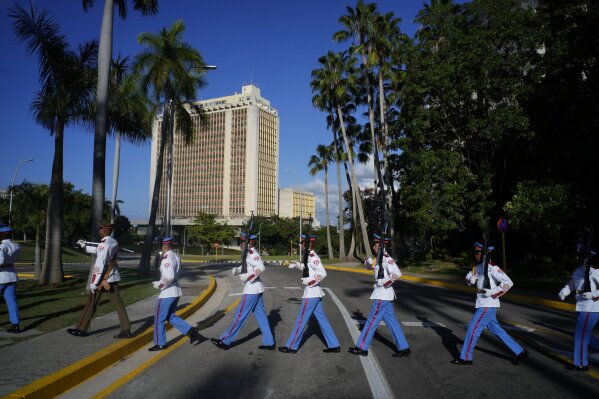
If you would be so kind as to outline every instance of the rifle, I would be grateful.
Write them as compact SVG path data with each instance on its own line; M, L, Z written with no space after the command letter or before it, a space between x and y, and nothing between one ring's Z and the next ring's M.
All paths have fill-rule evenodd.
M379 267L377 275L377 279L383 279L384 277L383 261L385 250L385 240L387 233L389 221L387 211L386 194L382 179L380 170L379 169L378 174L379 179L378 184L374 183L378 186L377 200L379 220L379 227L380 241L378 251L376 257L376 265Z
M587 243L586 250L586 254L584 262L585 269L584 276L584 281L582 289L582 293L591 291L590 278L591 257L593 256L591 248L593 236L593 227L591 224L588 229Z
M311 216L311 214L309 214L308 222L308 226L305 233L304 244L304 250L302 262L304 266L303 273L303 277L309 277L309 272L308 263L310 248L310 232L312 225L313 220Z
M488 275L488 265L489 261L488 256L488 244L489 230L487 229L483 234L483 238L484 242L483 247L483 254L482 258L483 266L483 272L484 276L483 281L483 289L491 289L490 282Z
M241 272L239 273L243 274L247 273L247 256L249 249L249 240L253 226L254 219L253 210L251 213L250 219L248 223L248 228L246 232L245 241L245 245L241 255Z

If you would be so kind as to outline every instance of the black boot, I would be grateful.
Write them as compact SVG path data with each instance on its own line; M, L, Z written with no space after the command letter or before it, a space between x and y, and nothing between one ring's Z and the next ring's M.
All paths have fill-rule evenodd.
M406 357L411 355L411 351L410 348L406 348L406 349L400 351L394 354L393 357Z
M471 365L474 363L470 360L466 361L467 360L459 359L455 359L450 362L450 363L456 365Z
M323 349L323 352L326 353L338 353L340 352L340 348L339 346L337 347Z
M21 333L22 331L19 326L18 324L13 324L11 327L6 330L6 332L10 333L17 334Z
M368 352L367 350L363 350L357 347L350 347L348 350L348 352L352 354L364 356L368 356Z
M130 331L129 329L121 331L118 334L113 336L114 339L121 339L132 338L133 336Z
M273 351L275 349L275 345L274 344L272 345L261 345L257 348L265 350L269 350Z
M148 351L161 351L166 349L166 345L154 345L154 346L148 349Z
M283 347L279 347L278 350L283 353L297 353L297 349L292 349L288 347L284 346Z
M518 365L519 364L528 357L529 353L528 351L524 350L521 353L516 356L513 362L514 365Z
M187 331L186 335L190 340L190 344L192 344L196 341L198 341L200 340L200 336L198 331L197 328L193 327L192 327Z
M83 331L76 328L72 329L67 329L67 333L68 333L74 336L83 337L87 335L87 333Z
M222 340L214 338L211 338L210 341L216 346L221 349L226 350L230 349L230 346L222 342Z

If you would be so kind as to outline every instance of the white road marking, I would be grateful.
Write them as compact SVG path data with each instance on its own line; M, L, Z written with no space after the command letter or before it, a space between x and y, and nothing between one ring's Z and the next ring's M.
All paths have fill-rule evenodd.
M244 294L242 293L232 293L227 296L233 297L236 296L241 296Z
M447 328L444 324L436 322L431 322L427 321L425 322L419 321L402 321L401 324L407 327L431 327L433 328L438 327ZM366 323L366 319L354 319L355 324L359 324L362 325ZM381 321L379 325L386 325L384 321Z
M532 332L536 331L536 329L519 325L502 325L503 328L507 330L511 330L528 332Z
M284 287L284 289L302 289L302 287Z
M374 399L394 399L395 397L383 372L372 348L370 348L368 356L358 356L364 369L372 394ZM341 313L354 342L359 338L360 332L356 326L348 311L338 297L334 294L332 290L328 288L324 288L329 294L339 309Z

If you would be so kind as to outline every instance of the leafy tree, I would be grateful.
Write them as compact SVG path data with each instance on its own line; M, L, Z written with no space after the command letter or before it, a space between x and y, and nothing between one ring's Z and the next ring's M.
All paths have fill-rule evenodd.
M328 198L328 170L329 164L332 160L333 157L332 152L332 148L321 144L316 147L316 154L312 155L307 165L311 168L310 173L313 177L318 171L323 171L325 178L324 182L325 194L325 204L326 226L327 237L328 257L330 259L334 258L330 233L330 228Z
M224 244L234 237L235 232L233 228L230 226L216 222L215 216L207 213L199 212L187 228L187 238L210 245L217 243Z

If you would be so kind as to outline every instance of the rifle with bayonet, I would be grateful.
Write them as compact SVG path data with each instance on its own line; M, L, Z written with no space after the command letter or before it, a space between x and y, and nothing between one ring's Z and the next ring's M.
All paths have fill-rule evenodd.
M310 213L309 215L308 222L308 226L305 232L304 245L304 250L302 258L303 270L303 277L309 277L309 272L308 263L310 248L310 240L312 224L313 220Z
M245 243L241 256L241 272L239 273L243 274L247 273L247 256L249 249L249 244L250 236L252 231L254 219L253 211L252 210L251 215L248 223L248 227L246 231L245 239Z
M376 195L377 196L379 224L378 222L380 242L376 256L376 264L378 267L377 279L384 279L383 261L385 250L385 241L387 233L389 221L387 211L386 194L381 175L380 170L379 171L378 191Z
M483 273L483 290L480 291L484 292L484 289L491 289L488 273L488 269L489 259L488 255L489 249L488 244L489 232L488 228L483 234L483 250L482 255Z
M591 291L590 276L590 271L592 258L593 254L591 249L593 237L593 227L591 224L588 229L587 242L586 249L585 247L586 253L584 263L585 268L584 275L584 280L581 293L589 292Z

